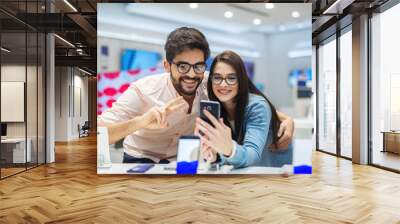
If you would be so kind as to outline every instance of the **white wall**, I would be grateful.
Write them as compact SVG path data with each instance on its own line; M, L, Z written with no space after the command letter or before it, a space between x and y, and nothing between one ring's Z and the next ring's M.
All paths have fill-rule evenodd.
M30 66L27 67L20 65L2 65L1 72L1 82L22 82L26 84L25 76L26 74L26 69L28 69L28 73L34 69ZM20 111L17 112L18 116L18 122L8 122L8 132L13 133L13 136L20 137L24 137L25 133L24 129L19 131L17 127L24 123L24 87L21 88L17 94L19 94L18 98L22 101L22 105L22 108L18 108ZM11 111L13 109L10 107L6 107L2 101L3 106L1 109L3 114L12 114L17 115ZM6 95L2 95L1 99L6 98L10 98ZM2 94L8 94L5 92L5 89L2 89ZM3 122L5 117L2 117ZM21 102L18 102L20 106ZM17 108L12 108L15 109Z
M98 57L97 70L100 72L114 72L120 70L120 60L123 49L138 49L159 52L164 58L165 56L164 50L162 45L155 45L135 42L127 40L122 40L109 38L99 37L97 42L98 46L98 51L97 53ZM108 56L103 56L100 51L102 46L108 46Z
M311 68L311 55L307 57L291 58L288 57L288 51L302 49L298 46L308 40L310 52L311 50L311 30L300 30L302 31L297 31L267 35L257 43L261 51L261 57L256 60L255 73L255 81L265 83L265 93L271 100L277 108L294 108L296 101L296 93L294 89L290 88L288 82L289 72L294 69ZM288 111L292 117L296 115L293 109L293 112ZM311 103L311 99L307 99L307 105Z
M25 82L26 67L21 65L2 65L1 68L1 80L4 81L18 81ZM12 123L7 123L7 137L25 137L25 123L23 122L10 122ZM1 108L1 110L7 110L7 108ZM32 69L29 66L28 69Z
M36 74L36 67L30 66L25 67L25 65L1 65L1 81L11 81L26 82L25 77L27 71L29 75L33 73ZM7 122L7 137L25 137L25 122ZM32 93L28 92L26 97L28 97L27 102L30 103L33 101L32 98L36 98L36 88L34 89L29 88L33 91ZM27 113L29 123L35 119L36 122L36 114ZM34 84L30 79L30 85L36 85L36 80ZM1 110L6 110L9 108L1 108ZM33 126L32 124L27 127L32 128ZM28 138L30 133L28 129ZM36 108L36 104L32 105ZM34 115L34 117L31 116Z
M74 94L73 99L74 97L74 106L72 115L73 119L71 121L71 128L72 126L71 134L73 138L77 138L79 134L77 129L78 123L81 127L83 125L85 121L88 121L88 78L86 77L81 76L80 74L84 74L82 73L76 74L77 70L75 70L74 81L74 86L75 86L73 94Z
M23 64L3 64L1 67L1 81L24 82L26 86L26 109L24 105L21 112L27 114L26 121L20 122L7 122L7 137L12 138L24 138L25 134L30 141L31 154L33 162L36 162L36 158L39 158L39 164L44 162L45 145L44 138L45 133L44 128L45 123L44 116L44 96L45 90L43 89L44 83L43 79L44 75L41 67L32 66ZM12 108L1 108L2 111L13 112L8 110L12 110ZM37 153L40 155L37 157ZM27 81L25 80L27 76Z
M69 84L68 79L68 67L56 67L55 70L55 127L55 141L65 141L69 138L67 137L68 129L67 121L66 117L68 117L68 88Z
M97 53L98 57L98 61L97 68L99 72L114 72L120 70L120 60L123 50L128 49L137 49L151 51L160 53L163 58L165 58L164 43L157 44L153 44L141 42L134 41L121 38L121 39L106 37L98 37L97 42L98 46ZM210 42L210 47L212 51L210 56L214 56L223 51L228 49L233 50L238 49L228 43L223 46L219 43L216 47L217 50L213 51L213 44L214 43ZM256 43L260 40L263 41L263 35L243 35L243 39L251 40L251 42ZM102 46L108 46L108 56L102 55L100 51ZM162 40L167 39L164 36ZM254 58L247 58L252 60Z
M88 78L81 72L75 68L67 67L56 67L55 98L55 126L56 131L55 136L55 141L69 141L78 138L78 124L83 125L88 119ZM80 113L79 106L82 106L82 113Z

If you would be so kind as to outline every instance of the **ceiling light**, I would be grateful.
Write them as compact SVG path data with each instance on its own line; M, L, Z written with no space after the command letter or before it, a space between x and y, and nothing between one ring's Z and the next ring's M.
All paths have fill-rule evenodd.
M294 18L298 18L300 15L301 14L297 11L293 11L292 14L293 19Z
M266 3L265 6L266 9L273 9L274 8L274 4L272 3Z
M65 39L60 36L56 34L53 35L68 45L74 48L75 48L75 45L74 45Z
M253 21L253 24L256 25L260 25L261 24L261 20L259 18L255 18Z
M160 38L147 37L130 34L123 34L114 32L110 32L98 30L97 33L98 36L106 37L116 39L126 40L130 41L134 41L144 43L148 43L158 45L163 45L165 44L165 40Z
M340 2L343 0L336 0L333 4L328 7L322 14L326 14L331 13L337 12L338 8L339 10L340 4ZM333 9L333 12L332 11Z
M195 9L198 8L198 3L190 3L189 6L191 9Z
M91 73L78 67L78 71L79 70L84 73L88 75L93 75Z
M12 51L6 48L2 47L1 46L1 51L3 51L7 53L10 53Z
M288 52L288 57L291 58L293 58L308 57L312 56L312 50L310 49L303 49L299 50L293 50Z
M226 18L230 18L233 17L233 13L230 11L226 11L224 14L224 15Z
M78 12L78 10L69 2L67 1L69 0L64 0L64 1L73 11Z

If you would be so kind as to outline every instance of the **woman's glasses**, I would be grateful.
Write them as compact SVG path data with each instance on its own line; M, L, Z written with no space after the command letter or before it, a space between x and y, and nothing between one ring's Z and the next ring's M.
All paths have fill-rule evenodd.
M176 62L178 63L172 62L172 64L175 64L179 73L184 74L188 73L193 66L193 69L196 74L203 74L205 71L207 67L206 63L202 62L197 63L195 64L191 64L184 62Z
M236 85L238 83L238 79L236 75L232 74L227 75L224 79L220 74L212 74L211 80L213 84L219 85L224 81L229 85Z

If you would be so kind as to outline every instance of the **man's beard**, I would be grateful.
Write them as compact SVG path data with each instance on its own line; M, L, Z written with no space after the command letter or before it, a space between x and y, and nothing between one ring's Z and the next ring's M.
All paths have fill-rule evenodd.
M181 75L178 79L178 80L173 77L172 73L171 72L171 77L173 85L179 94L182 95L187 96L191 96L195 95L197 89L201 83L202 79L198 77L192 78L185 75ZM193 80L197 82L197 84L195 88L191 91L188 91L183 88L183 84L182 83L184 79L189 80Z

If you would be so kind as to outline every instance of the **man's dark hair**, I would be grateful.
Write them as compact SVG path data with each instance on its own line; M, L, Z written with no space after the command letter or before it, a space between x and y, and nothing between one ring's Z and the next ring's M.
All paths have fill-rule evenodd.
M194 28L184 27L180 27L171 32L168 36L166 43L164 47L166 54L166 59L170 64L175 57L175 56L183 52L183 51L197 49L203 51L204 55L204 62L209 58L210 52L209 45L204 35L198 30Z

